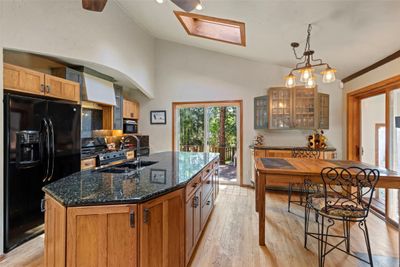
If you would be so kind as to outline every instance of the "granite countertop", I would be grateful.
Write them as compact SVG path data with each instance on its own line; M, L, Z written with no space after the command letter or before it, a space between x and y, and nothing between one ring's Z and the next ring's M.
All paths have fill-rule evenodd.
M77 206L136 203L140 203L183 187L208 164L218 157L217 153L170 152L163 152L161 153L153 154L147 157L142 157L142 161L155 161L158 163L146 167L139 172L121 173L107 173L99 171L81 171L44 186L43 191L51 196L66 207Z
M295 147L302 147L300 146L263 146L265 145L261 146L250 145L249 148L252 149L269 150L291 150ZM328 147L322 150L326 151L336 151L336 148L332 147ZM305 145L304 148L307 148Z

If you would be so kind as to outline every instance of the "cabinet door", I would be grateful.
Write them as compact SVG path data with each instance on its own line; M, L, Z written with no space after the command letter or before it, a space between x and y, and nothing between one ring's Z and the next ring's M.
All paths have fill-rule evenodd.
M131 115L133 119L139 119L139 103L135 101L132 101L132 106Z
M292 103L291 93L291 89L287 88L271 88L268 90L269 98L269 129L288 129L292 127L291 115L292 111L291 109Z
M38 95L43 95L44 93L45 75L42 73L10 64L4 63L3 75L4 82L3 80L4 89L35 94Z
M254 129L267 129L268 127L268 96L262 96L254 98Z
M45 237L44 266L49 267L65 267L66 236L66 208L53 199L46 195L45 208Z
M185 256L184 252L185 248L184 244L185 232L184 204L183 189L182 189L142 204L139 206L140 218L140 266L163 267L174 267L185 266L184 258Z
M185 234L185 252L186 266L190 260L194 247L194 227L193 229L194 223L194 207L195 205L194 200L194 196L192 196L186 203L185 214L186 212L185 221L185 229L186 227Z
M55 76L49 75L45 75L45 84L46 86L45 95L48 96L61 99L70 101L79 102L80 98L80 87L79 83L71 81L66 80Z
M116 102L116 106L112 107L114 108L113 117L114 118L113 125L113 129L118 130L122 130L123 128L123 119L122 121L123 115L123 102L122 87L120 86L114 85Z
M321 129L329 129L329 94L327 94L319 93L318 96L318 124L319 124L318 128Z
M317 88L294 87L293 90L293 115L292 119L294 128L303 129L316 129L317 105Z
M76 267L83 266L88 267L107 266L105 267L118 266L137 266L137 234L137 205L118 205L116 206L107 206L85 207L69 208L67 211L68 216L67 223L67 266Z

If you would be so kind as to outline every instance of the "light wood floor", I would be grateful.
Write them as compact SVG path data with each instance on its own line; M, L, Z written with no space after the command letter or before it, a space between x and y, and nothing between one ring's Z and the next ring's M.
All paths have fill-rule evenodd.
M317 240L309 239L309 251L303 248L303 218L304 209L296 205L292 205L292 213L287 213L287 198L285 194L267 192L266 199L267 210L266 217L266 247L258 247L258 216L254 210L254 190L227 185L221 186L221 192L212 215L200 242L190 267L234 267L238 266L249 267L255 266L272 267L299 267L303 266L308 267L317 266ZM398 251L398 233L395 228L388 226L374 215L370 215L368 220L375 266L399 266ZM0 266L25 266L34 267L43 266L43 235L8 253L4 260L0 262ZM325 266L367 266L339 251L335 251L327 256ZM358 252L362 256L366 257L366 251L363 236L357 225L352 226L352 252Z

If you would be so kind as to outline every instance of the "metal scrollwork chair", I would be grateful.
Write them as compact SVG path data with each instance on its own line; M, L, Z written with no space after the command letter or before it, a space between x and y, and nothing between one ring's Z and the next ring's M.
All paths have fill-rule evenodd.
M304 245L307 249L307 237L310 236L318 239L318 247L319 267L324 266L325 256L333 250L337 249L345 253L373 266L373 262L368 230L366 221L369 211L374 191L380 176L379 171L375 169L364 169L357 167L344 168L338 167L326 167L321 172L321 177L323 181L323 185L322 192L315 194L309 194L306 196L305 217L305 236ZM358 223L358 227L363 231L368 254L368 261L350 252L350 227L352 222ZM309 232L310 214L312 208L318 216L318 233ZM336 221L343 222L343 235L328 234L330 229ZM328 237L341 240L334 244L328 242ZM339 246L344 243L344 249ZM309 186L305 183L305 187Z
M303 197L306 192L305 192L303 183L289 183L288 192L288 212L290 212L290 209L291 203L295 203L301 205L303 205ZM320 151L304 147L296 147L292 149L292 158L299 158L318 159L320 156ZM292 200L292 193L294 188L297 188L300 193L300 199L298 200Z

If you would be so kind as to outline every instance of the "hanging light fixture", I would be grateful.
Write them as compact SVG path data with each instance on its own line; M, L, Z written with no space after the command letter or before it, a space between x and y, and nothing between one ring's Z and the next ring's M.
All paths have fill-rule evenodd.
M310 43L311 33L312 27L310 23L308 26L306 43L305 46L304 51L302 56L298 56L298 55L295 49L299 47L299 43L295 42L291 43L292 48L296 59L301 61L292 69L289 75L285 77L285 85L287 88L291 88L295 86L296 82L296 76L293 74L297 72L300 74L300 82L304 83L306 88L314 88L316 85L316 77L314 76L314 72L316 67L327 67L321 73L323 76L322 83L329 83L335 81L336 77L335 76L336 69L330 67L329 64L323 62L322 59L314 59L314 55L315 51L311 50Z

